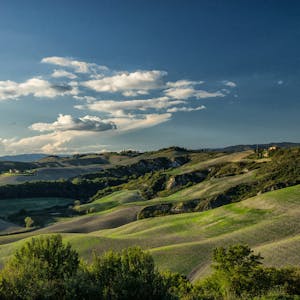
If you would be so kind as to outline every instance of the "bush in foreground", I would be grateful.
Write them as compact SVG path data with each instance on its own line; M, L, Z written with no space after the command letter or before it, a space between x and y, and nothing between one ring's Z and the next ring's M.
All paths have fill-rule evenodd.
M156 270L152 255L136 247L125 249L121 252L111 251L101 256L95 255L90 265L80 261L78 254L69 244L64 244L60 235L52 235L33 239L25 243L6 264L0 274L0 299L84 299L125 300L129 299L158 300L170 300L181 299L185 300L242 299L300 299L300 268L286 268L282 269L270 268L264 268L261 263L262 257L256 254L246 245L234 245L227 248L216 248L213 253L213 273L208 277L193 285L182 275L170 272L160 273Z

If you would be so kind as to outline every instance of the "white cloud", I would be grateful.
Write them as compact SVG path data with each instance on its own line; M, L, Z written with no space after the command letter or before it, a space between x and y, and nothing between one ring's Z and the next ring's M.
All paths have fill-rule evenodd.
M218 91L214 92L210 92L202 90L196 90L195 92L195 96L197 99L212 98L219 97L223 97L225 96L222 92Z
M102 145L96 142L105 132L93 131L71 130L59 130L53 132L19 139L15 138L7 139L0 138L0 146L1 152L6 154L25 153L43 153L52 154L73 153L95 151L100 151L108 145ZM113 131L116 134L128 131L151 127L167 121L172 117L170 113L165 114L148 114L146 115L122 118L114 118L108 121L112 122L117 125L118 129Z
M140 95L145 95L149 94L149 92L145 90L139 90L135 91L129 90L130 91L126 91L122 93L123 96L130 97L134 97Z
M154 71L138 71L130 73L126 72L121 73L114 75L110 77L106 77L99 79L91 80L81 83L86 87L98 92L111 92L109 93L118 92L126 92L139 91L140 94L142 91L146 91L162 87L162 78L168 74L163 71L152 70Z
M63 70L59 69L61 70L54 70L52 74L51 73L51 77L56 78L67 77L65 78L74 79L78 77L74 74L70 72Z
M82 101L86 101L87 103L91 103L97 101L97 99L95 97L91 96L77 96L77 95L73 97L74 99Z
M166 85L167 87L174 88L183 87L192 86L200 84L202 84L205 82L203 81L198 81L182 80L177 80L179 81L171 82L167 82Z
M126 117L124 117L114 118L110 120L112 121L116 124L119 131L125 131L136 130L144 128L152 127L170 120L172 116L170 113L165 113L163 114L152 114L138 115Z
M188 87L184 88L171 88L164 91L167 96L177 99L186 99L194 96L195 94L195 89L191 87Z
M165 95L172 98L179 99L186 99L194 97L195 98L199 99L215 97L224 97L225 95L221 92L220 91L214 92L210 92L203 90L197 90L192 87L184 87L180 88L170 88L164 91Z
M116 125L111 121L103 120L96 116L90 116L88 115L81 118L75 118L70 115L66 115L60 114L56 121L52 123L37 123L30 125L30 129L41 132L52 131L96 131L96 132L109 130L116 129Z
M89 63L82 61L75 60L71 58L54 56L50 57L42 58L41 62L44 63L52 64L64 67L72 68L77 73L90 73L90 72L98 70L106 71L109 69L105 66L100 66L96 64L92 63Z
M277 83L278 85L282 85L284 83L283 80L278 80Z
M226 86L231 87L233 88L237 86L237 84L236 83L232 81L225 80L221 82Z
M167 97L161 97L157 98L143 100L128 100L124 101L106 100L102 100L91 103L84 105L78 105L74 108L81 109L88 109L92 111L104 112L115 115L124 115L126 111L134 111L138 110L141 111L145 111L149 109L153 109L157 110L164 109L180 104L187 103L182 100L171 100Z
M174 107L167 110L167 112L171 113L180 112L186 112L197 111L206 109L207 108L203 105L193 108L194 107Z
M78 91L77 87L68 85L55 85L45 80L38 78L32 78L22 83L18 83L13 81L6 80L8 81L0 81L0 100L15 99L22 96L27 96L31 95L35 97L40 97L53 98L58 96L73 95L77 95L79 91Z
M50 153L55 153L53 152L60 153L64 145L71 141L73 137L72 134L65 132L58 132L54 133L22 138L18 140L16 139L10 139L0 140L0 143L3 149L3 152L8 153L33 153L37 152Z
M66 57L53 56L43 58L40 62L54 65L51 77L35 77L20 83L12 81L0 81L0 100L15 99L28 96L43 98L54 98L60 96L71 96L70 105L74 105L75 100L81 101L74 107L78 109L102 112L104 119L94 116L87 115L80 118L75 118L69 114L61 115L53 122L48 123L42 122L33 124L29 127L38 135L19 139L0 139L0 149L10 152L35 152L58 153L69 152L78 149L82 151L96 147L95 141L100 137L104 138L113 136L129 130L137 130L158 125L168 121L172 118L172 114L178 112L189 112L203 110L205 106L192 107L192 99L202 99L216 97L225 97L237 84L231 81L218 81L220 87L214 92L203 90L198 87L205 82L184 79L166 82L167 72L159 70L140 70L132 72L110 70L106 67ZM107 95L102 93L118 93L107 98L113 100L104 100ZM122 100L117 99L120 94L124 96ZM125 97L136 97L131 100Z
M17 153L38 153L55 154L70 153L87 152L91 150L96 151L100 151L102 148L102 146L93 142L91 145L91 140L95 141L96 138L99 138L99 132L71 131L60 131L56 132L44 134L35 136L27 137L19 139L0 139L0 148L2 149L2 153L10 154Z

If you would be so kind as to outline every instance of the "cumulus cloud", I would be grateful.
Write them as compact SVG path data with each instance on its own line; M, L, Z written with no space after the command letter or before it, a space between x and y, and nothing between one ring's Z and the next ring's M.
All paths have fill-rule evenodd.
M167 82L166 85L167 87L174 88L184 87L198 85L198 84L202 84L205 82L203 81L198 81L182 80L177 80L179 81L171 82Z
M91 103L97 101L97 98L96 98L92 96L77 96L77 95L73 97L74 99L82 101L86 101L87 103Z
M64 152L63 149L66 144L71 141L73 137L72 134L68 134L67 132L52 133L18 139L0 139L0 144L2 148L4 153L35 153L33 152L53 153L55 152L60 153Z
M81 118L75 118L70 115L66 115L60 114L55 122L51 123L37 123L30 125L30 129L41 132L54 131L93 131L97 132L110 130L112 129L116 129L116 125L111 121L103 120L96 116L91 116L87 115Z
M206 109L207 108L203 105L193 108L194 107L176 107L170 108L166 111L170 113L181 112L186 112L197 111Z
M7 139L0 138L0 148L2 153L12 154L13 153L45 153L49 154L54 153L58 154L67 153L73 153L93 151L100 151L102 147L107 147L107 145L102 145L94 141L107 132L75 130L59 130L53 132L19 139L15 138ZM154 126L167 121L171 118L171 114L167 113L168 114L150 114L139 116L135 116L123 118L114 118L112 122L117 125L118 129L113 132L120 133Z
M105 66L101 66L93 63L89 63L82 61L75 60L71 58L63 57L54 56L50 57L46 57L41 60L42 63L45 63L52 64L64 67L72 68L76 73L89 73L93 71L98 70L106 71L109 69Z
M39 98L54 98L60 96L69 96L70 105L78 109L100 112L102 117L86 115L77 119L70 114L60 114L54 122L50 123L41 122L30 125L30 129L36 131L36 136L18 139L0 139L0 149L13 152L35 152L58 153L69 152L73 149L79 149L95 145L91 137L97 138L114 135L130 130L137 130L158 125L170 120L173 113L199 111L205 109L204 104L193 108L192 100L227 96L237 84L231 81L219 81L215 91L208 91L199 88L204 81L183 79L175 81L166 81L167 72L160 70L139 70L130 72L111 70L106 67L66 57L53 56L43 58L41 62L53 65L53 71L45 77L37 76L20 83L8 80L0 82L0 100L15 99L28 96ZM111 97L107 97L107 93L117 93ZM75 100L80 100L80 105L74 105ZM125 97L120 99L120 93Z
M175 88L170 88L165 90L164 92L166 96L177 99L182 99L195 98L200 99L216 97L223 97L225 96L222 92L218 91L214 92L210 92L203 90L198 90L192 87L173 87Z
M149 99L143 100L127 100L123 101L109 100L103 100L97 101L84 105L78 105L74 108L81 109L88 109L92 111L104 112L115 115L124 115L126 111L134 111L138 110L141 111L145 111L149 109L154 109L156 110L165 109L176 105L186 103L182 100L171 100L167 97L160 97L158 98Z
M133 97L141 95L145 95L149 94L149 92L145 90L139 90L135 91L129 90L130 91L126 91L122 93L123 95L124 96L129 97Z
M153 114L135 115L124 117L114 118L112 119L115 124L116 124L119 131L128 131L140 129L145 128L152 127L170 120L172 116L172 114L168 113L164 113L162 114Z
M233 88L237 86L237 84L236 83L232 81L225 80L222 82L225 86L232 87Z
M64 85L53 84L45 80L38 78L32 78L22 83L18 83L10 80L4 81L0 81L0 100L16 99L23 96L27 96L31 95L35 97L40 97L53 98L58 96L73 95L77 95L78 91L77 87L69 85L64 84Z
M151 90L160 88L163 85L162 78L168 74L163 71L151 70L153 71L138 71L130 73L126 72L123 72L109 77L105 77L100 79L90 80L82 83L82 85L93 90L97 92L107 92L111 93L116 92L122 92L128 95L128 92L138 92Z
M52 154L73 153L93 151L98 151L104 147L107 147L107 145L102 145L98 143L91 143L91 140L95 141L99 136L100 132L71 131L58 131L19 139L14 138L10 139L0 139L0 148L2 153L10 154L15 153L41 153Z
M64 70L58 69L60 70L54 70L52 74L51 73L51 77L56 78L67 77L65 78L73 79L77 78L77 75L74 74L70 72Z

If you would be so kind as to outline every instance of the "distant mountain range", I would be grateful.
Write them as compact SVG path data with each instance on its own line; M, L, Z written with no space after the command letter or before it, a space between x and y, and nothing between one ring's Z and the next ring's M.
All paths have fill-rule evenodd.
M33 162L46 157L50 155L44 154L22 154L20 155L14 155L0 156L0 161L10 161L27 162Z

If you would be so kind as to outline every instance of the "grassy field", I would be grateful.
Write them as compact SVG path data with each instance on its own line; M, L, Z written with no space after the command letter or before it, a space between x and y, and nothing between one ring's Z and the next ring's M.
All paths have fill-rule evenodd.
M83 215L75 216L65 214L57 215L42 228L34 231L0 236L0 265L26 240L34 236L61 232L65 241L69 241L85 260L91 260L93 251L100 253L112 249L120 250L125 247L137 245L150 251L158 265L159 269L176 271L188 275L193 281L210 273L212 250L216 247L241 242L247 243L265 257L265 265L282 266L300 264L300 185L295 186L258 195L254 197L207 211L180 214L137 220L137 216L142 209L152 205L205 199L222 194L229 189L244 183L250 184L258 180L259 169L251 171L220 173L215 173L203 181L188 187L183 183L180 190L170 190L171 195L145 200L143 190L138 190L142 184L152 186L142 178L136 185L126 186L135 190L124 189L124 185L118 187L110 194L92 202L78 205L74 208ZM237 153L192 152L188 163L173 169L163 170L169 180L173 176L215 167L221 164L239 162L255 162L248 157L253 151L244 151ZM67 205L73 203L71 199L48 198L37 198L33 199L0 200L0 216L6 216L22 209L30 210L40 210L58 205ZM105 159L116 164L125 165L144 159L154 158L163 155L170 158L185 155L185 149L165 149L159 153L151 152L132 157L113 154ZM19 227L0 218L0 233L19 231ZM268 158L256 161L262 163L262 167L272 159ZM297 165L288 160L288 163L295 169ZM283 172L283 177L294 176ZM287 170L284 166L279 170Z
M87 233L102 229L113 228L121 226L128 223L134 222L137 218L137 214L141 208L138 206L133 206L131 207L121 207L117 209L112 209L101 212L86 215L78 217L68 218L40 230L36 233L45 232L62 232Z
M13 184L20 184L26 182L36 181L53 180L67 179L73 177L81 175L93 173L98 172L102 169L102 165L91 165L89 166L74 166L56 167L52 167L46 168L48 167L39 168L35 169L35 174L30 176L22 174L14 175L16 174L11 175L3 174L0 175L0 185Z
M210 261L212 249L218 246L239 242L246 242L256 250L260 251L265 258L265 263L269 265L283 266L289 264L300 264L300 225L299 221L300 213L300 185L264 194L239 202L201 213L192 213L145 219L131 222L117 228L96 230L89 233L70 233L66 230L63 235L65 240L70 242L86 260L90 259L93 250L100 253L109 249L119 249L130 246L139 245L152 253L160 269L168 269L189 275L194 280L210 272ZM29 235L46 233L45 230L12 236L0 237L0 256L2 263ZM120 213L119 209L112 209L109 214ZM101 221L101 213L94 215L98 217L96 223ZM56 232L55 227L46 232ZM110 215L102 212L103 218ZM67 229L66 222L60 224ZM82 220L82 227L88 219ZM86 218L91 216L79 217Z
M158 197L147 201L147 204L151 204L169 202L174 202L190 200L198 199L202 197L209 197L220 193L228 189L233 186L246 182L251 182L254 178L254 171L245 174L233 176L232 177L214 178L208 181L204 181L200 183L184 189L174 193L169 196L165 197Z
M93 202L81 205L76 208L79 211L87 211L98 212L110 209L112 208L123 204L136 202L142 200L142 198L139 192L135 190L121 190L123 191L118 191L111 194L107 196L94 201Z
M1 219L0 220L0 229L1 235L10 234L8 233L15 232L19 231L23 229L21 226L17 226L17 225L7 221L5 221Z
M186 173L207 168L213 165L229 162L236 162L240 161L248 156L254 152L252 151L242 151L244 152L230 153L232 154L217 153L213 154L205 153L196 153L192 155L191 156L191 160L190 162L168 172L170 174L177 175Z

